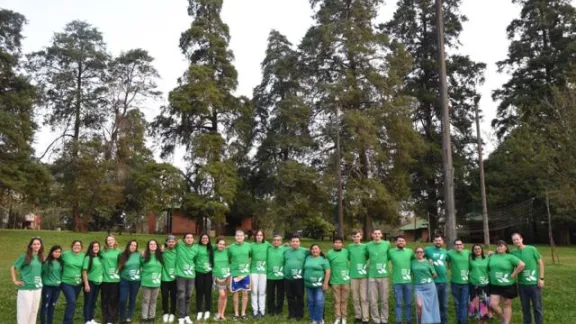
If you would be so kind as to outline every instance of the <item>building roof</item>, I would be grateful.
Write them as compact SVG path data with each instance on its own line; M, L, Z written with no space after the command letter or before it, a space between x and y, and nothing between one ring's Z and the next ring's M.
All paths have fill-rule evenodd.
M399 230L404 231L408 231L420 229L428 229L428 221L420 219L417 219L415 225L414 221L411 222L405 225L400 227Z

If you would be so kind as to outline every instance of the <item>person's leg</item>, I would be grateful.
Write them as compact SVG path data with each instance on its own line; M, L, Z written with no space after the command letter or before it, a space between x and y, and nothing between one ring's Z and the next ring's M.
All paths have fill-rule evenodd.
M494 314L496 314L499 318L503 320L504 319L504 315L502 310L500 306L501 296L497 295L490 295L490 301L489 299L490 304L490 308L492 309Z
M195 284L195 279L186 279L185 284L185 300L184 298L185 306L185 310L186 314L185 317L190 315L190 306L192 291Z
M132 319L133 319L136 305L136 301L138 292L140 286L140 282L138 281L133 281L135 282L130 282L129 289L129 295L130 293L129 301L127 318Z
M248 305L250 291L243 290L242 293L242 310L241 312L242 316L246 316L247 305Z
M285 288L288 306L288 318L294 318L295 316L295 310L294 312L295 304L295 295L294 280L285 280Z
M273 316L276 315L275 300L277 288L277 280L267 280L267 295L266 302L268 311L268 315L269 314Z
M128 281L121 279L119 289L119 306L118 317L120 322L123 322L126 318L126 305L128 300L129 290L129 285Z
M315 304L314 293L314 288L306 287L307 306L309 315L312 322L315 322L314 315L314 308Z
M89 282L90 292L86 292L83 288L84 295L83 312L83 314L84 322L88 322L92 320L91 315L89 308L92 303L93 294L92 293L92 286Z
M303 319L304 315L304 294L305 288L303 279L297 279L296 281L295 279L296 293L296 305L295 303L296 311L296 319L300 320Z
M323 320L325 300L325 294L322 288L316 288L315 297L315 317L316 321L320 323Z
M110 300L108 301L108 305L112 323L116 322L118 318L119 299L120 287L120 283L112 283L111 285L112 287L110 293Z
M72 324L76 306L76 299L74 286L62 282L61 288L62 286L62 291L66 300L66 307L65 305L63 324Z
M503 301L503 311L504 319L503 324L509 324L511 323L512 315L512 299L504 298Z
M387 278L382 278L380 281L380 292L379 292L382 300L381 304L380 317L380 322L383 323L388 323L389 313L389 279Z
M279 315L282 313L283 309L284 302L285 296L285 286L284 279L280 280L277 280L276 292L275 305L275 314Z
M155 319L156 315L157 298L158 298L160 288L151 288L150 296L149 311L148 315L148 319Z
M372 318L375 324L379 324L380 322L380 316L378 306L378 294L379 290L378 283L377 279L373 278L369 279L369 297L370 311L370 315Z
M151 288L146 287L142 287L141 291L142 293L142 302L141 317L143 320L147 320L150 306L151 290Z
M348 313L348 303L350 292L350 288L349 284L344 284L346 285L343 285L341 293L340 310L342 317L342 319L347 319Z
M519 295L521 303L521 307L523 315L523 323L526 323L531 324L532 322L531 306L531 302L529 286L521 285L519 285Z
M32 291L32 301L31 308L29 316L29 321L28 323L32 324L36 324L36 323L38 312L40 306L42 295L42 289L37 289Z
M266 311L266 304L265 302L267 294L267 278L266 274L259 274L258 296L258 305L259 311L261 315L265 315Z
M100 303L101 307L101 311L102 321L105 323L109 323L111 322L111 318L109 316L108 309L107 305L108 305L109 292L111 284L104 282L101 285L101 301Z
M169 314L174 315L176 314L177 291L177 284L175 280L174 281L168 283L169 298L170 302Z
M395 313L396 323L397 323L401 324L403 319L403 305L404 299L403 292L404 294L403 288L401 284L393 284L393 288L395 300Z
M542 291L538 286L533 286L532 289L532 308L533 306L535 324L542 324L543 322L543 312Z
M448 297L448 287L447 283L436 283L436 286L439 304L439 309L441 321L441 324L448 324L447 319Z
M403 284L404 309L406 320L407 323L411 323L412 316L411 316L413 293L413 285L411 284Z
M417 322L418 324L421 323L422 314L422 310L423 304L418 294L416 294L415 299L416 303L416 307L417 313L416 312L417 318Z
M165 315L170 314L168 307L169 297L169 282L162 281L161 284L162 311L164 316Z
M42 289L42 298L41 302L40 319L40 323L42 324L46 324L50 323L48 320L48 309L51 303L53 290L54 287L46 286L45 285Z
M351 279L350 289L352 294L352 298L354 313L355 321L359 321L362 320L362 310L360 302L360 280L362 279Z
M94 287L90 290L93 291L94 295L93 294L92 304L90 305L91 313L92 320L94 320L96 315L96 306L99 294L100 294L101 290L101 286L102 285L93 283Z
M462 324L467 324L468 318L468 313L469 291L469 285L467 284L462 284L464 285L459 285L460 287L460 317L461 315L460 322Z
M205 306L205 310L204 311L209 313L211 312L212 300L212 291L213 279L212 272L208 272L206 276L206 280L204 284L205 294L205 298L204 302Z
M451 291L453 298L454 305L455 309L456 321L457 324L460 324L461 315L460 313L461 307L460 303L461 297L460 299L461 293L459 287L460 285L453 283L451 283Z
M258 305L258 282L259 278L258 274L250 274L251 288L251 293L250 295L252 311L254 316L258 315L258 310L259 312Z
M332 285L333 303L334 309L333 311L335 320L339 322L342 316L340 311L341 295L341 289L342 285Z
M199 314L203 313L204 309L203 305L204 295L205 294L204 287L205 274L199 273L197 273L196 276L195 280L196 298L196 310L199 315L197 316L202 316ZM200 317L196 319L200 320Z
M365 278L363 279L359 279L359 290L360 300L361 318L362 322L368 322L369 320L369 311L368 290L368 280L369 279Z

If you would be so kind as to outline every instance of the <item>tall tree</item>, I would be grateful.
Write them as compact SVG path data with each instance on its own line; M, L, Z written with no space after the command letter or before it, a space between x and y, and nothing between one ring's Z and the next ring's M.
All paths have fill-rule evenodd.
M62 133L55 142L61 139L65 144L63 148L71 151L66 153L69 164L65 181L64 203L70 207L74 222L74 230L80 231L85 229L86 220L82 219L82 215L88 217L80 203L81 199L78 184L78 175L80 171L80 142L84 139L90 139L92 132L102 127L106 114L104 109L106 88L104 83L106 65L109 59L101 32L84 21L74 21L66 25L63 32L55 33L51 45L41 51L33 53L29 56L29 64L42 91L42 103L46 109L46 123Z
M180 48L190 63L188 70L178 81L178 86L169 93L169 105L162 108L161 115L157 116L153 123L154 134L162 139L162 156L173 154L177 145L185 145L188 164L187 174L190 192L185 201L185 205L198 217L212 217L217 224L222 224L235 196L238 183L237 169L230 148L237 148L233 143L243 138L239 132L245 124L240 122L247 108L246 104L232 94L237 86L237 72L232 63L233 55L228 48L230 37L228 27L220 18L223 0L189 0L188 14L193 18L192 26L181 35Z
M373 218L393 223L398 221L402 202L409 199L409 175L407 170L420 143L410 123L410 101L401 93L410 65L409 56L402 45L396 42L390 42L386 34L375 27L375 22L382 0L311 0L311 5L316 11L314 16L316 23L306 34L300 46L308 74L307 81L308 99L314 108L313 136L317 137L321 153L319 157L324 167L323 173L332 176L337 168L341 166L344 182L346 214L354 217L356 221L364 225L365 233L372 229ZM342 131L342 161L334 162L334 146L337 129ZM337 110L341 110L341 117L337 117Z
M422 162L415 165L413 171L412 194L417 204L418 214L424 218L430 216L430 227L437 231L443 203L442 150L442 130L441 126L442 110L440 99L440 81L438 69L438 56L435 0L414 1L410 0L399 0L392 20L381 27L390 33L391 37L404 44L412 56L413 64L403 93L415 99L415 108L412 115L413 124L425 143L425 147L418 159ZM473 164L471 147L476 140L473 134L475 100L479 98L477 87L482 83L485 64L472 61L469 57L457 54L460 43L459 38L463 28L462 23L468 19L459 11L461 0L443 0L445 46L450 54L446 58L452 137L456 189L466 188L467 177ZM462 201L461 196L456 201Z

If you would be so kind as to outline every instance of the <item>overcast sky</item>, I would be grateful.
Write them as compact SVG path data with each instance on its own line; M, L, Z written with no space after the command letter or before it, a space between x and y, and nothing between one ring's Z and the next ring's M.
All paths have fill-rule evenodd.
M180 34L189 27L191 20L187 13L187 0L109 0L90 1L68 0L2 0L1 7L13 10L25 15L29 22L24 29L23 52L36 51L49 44L54 33L62 31L66 23L76 19L84 20L100 29L111 53L116 55L123 51L135 48L144 48L156 59L154 63L162 78L159 82L160 89L166 94L175 86L176 80L185 71L187 64L178 47ZM274 28L286 35L293 44L298 44L312 23L309 0L225 0L222 15L223 21L229 25L231 36L230 46L235 55L235 65L239 73L238 94L251 96L253 87L260 82L260 64L264 56L269 31ZM491 100L491 92L505 82L510 76L498 73L495 62L506 58L508 44L505 31L511 20L519 16L520 6L512 5L510 0L463 0L462 11L469 19L461 36L462 47L459 52L470 56L473 60L486 63L485 83L481 90L482 98L480 107L484 112L482 127L483 138L488 144L487 150L493 149L495 142L490 123L495 114L497 104ZM55 136L44 128L36 136L35 147L40 154ZM389 0L387 5L382 8L379 20L384 21L390 19L395 9L395 0ZM144 112L149 120L158 113L161 102L148 104ZM182 166L178 158L173 163Z

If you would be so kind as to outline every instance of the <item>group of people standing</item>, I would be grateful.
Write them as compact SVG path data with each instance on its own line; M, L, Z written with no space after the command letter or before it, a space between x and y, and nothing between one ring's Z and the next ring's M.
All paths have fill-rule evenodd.
M313 324L324 323L325 293L331 288L334 301L334 324L346 324L348 317L348 299L352 292L355 323L388 323L389 262L392 266L391 278L395 301L395 323L411 322L413 298L415 296L418 323L447 323L448 285L449 281L456 310L457 324L466 323L469 316L484 324L495 314L506 324L510 323L512 315L511 300L518 296L517 275L525 323L531 323L532 309L536 323L542 323L542 305L541 290L544 284L544 268L541 256L534 247L524 245L520 233L512 236L516 249L509 254L505 241L498 242L496 252L486 255L480 245L474 245L471 251L465 249L461 240L456 240L454 249L445 251L442 235L434 236L434 246L407 249L405 237L396 236L395 247L383 239L381 230L373 230L371 243L363 244L361 232L353 231L353 242L346 247L342 238L334 237L332 249L325 254L317 243L306 249L300 246L300 237L294 236L285 245L281 236L275 235L270 243L265 240L263 231L258 230L253 243L245 242L245 233L236 231L234 243L227 246L224 238L217 238L214 245L207 234L202 234L197 244L192 234L186 234L180 241L170 234L162 246L155 240L148 241L144 251L139 251L136 240L129 241L124 250L119 250L115 237L107 235L103 249L96 241L90 243L85 254L81 241L74 241L70 250L64 252L60 246L53 246L45 258L42 240L37 237L32 238L25 253L11 267L12 282L18 286L17 311L17 324L35 324L39 307L41 324L52 324L54 307L61 291L66 299L63 324L72 324L80 291L84 291L83 317L86 324L95 324L94 311L99 292L104 323L128 323L133 322L138 291L142 290L141 322L156 321L156 301L160 293L162 301L162 323L191 324L190 305L192 290L196 290L196 321L205 321L211 318L212 290L218 291L217 311L213 320L224 320L229 290L233 295L234 320L245 320L250 298L253 318L281 315L286 296L289 319L302 320L304 316L304 299L306 295L309 316ZM452 275L448 282L447 272Z

